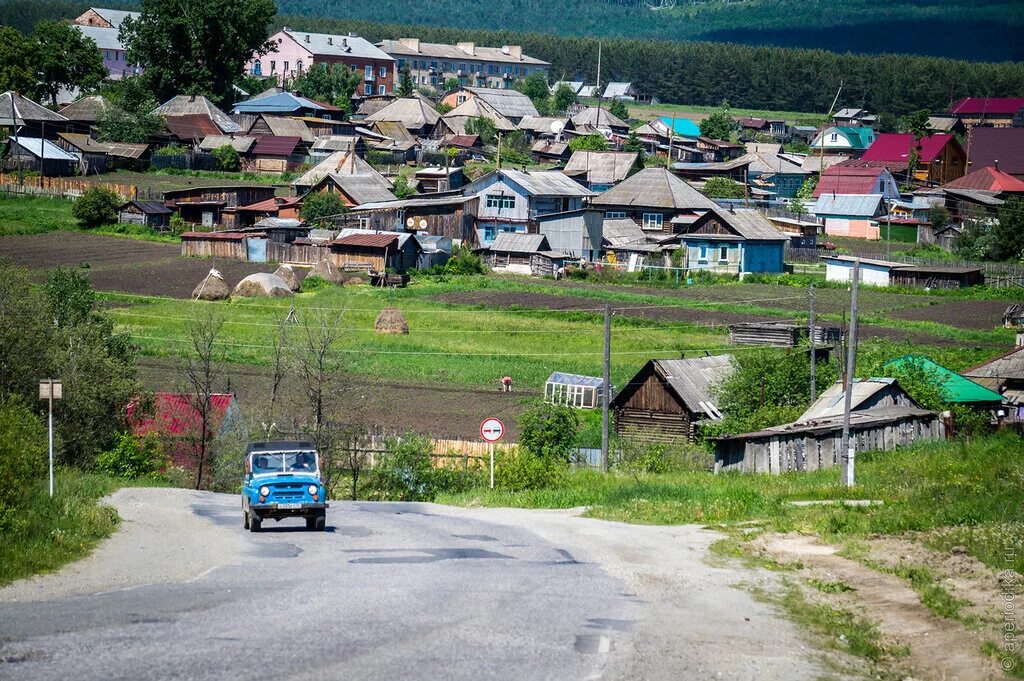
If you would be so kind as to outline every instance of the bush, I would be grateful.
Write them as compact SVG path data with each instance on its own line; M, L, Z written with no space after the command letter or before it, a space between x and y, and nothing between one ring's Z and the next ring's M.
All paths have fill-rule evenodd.
M332 286L328 281L317 275L308 275L303 281L301 285L301 292L315 292Z
M110 450L103 452L97 456L95 464L97 471L121 479L132 480L156 473L166 463L155 438L147 437L139 439L127 431L117 435L114 447Z
M697 444L679 441L670 443L648 443L632 440L624 442L616 463L616 467L628 472L657 474L682 471L707 470L713 463L713 458L709 452Z
M89 189L73 203L72 212L73 216L86 228L93 228L105 224L116 222L119 207L123 203L118 195L105 187L96 186Z
M452 275L465 275L484 274L484 267L481 258L472 251L470 246L460 245L453 248L452 256L444 267L444 273Z
M575 410L569 407L542 402L525 411L519 418L520 442L523 448L536 457L568 463L572 452L576 444L579 419Z
M36 486L37 481L45 476L47 471L47 437L46 430L39 419L28 406L15 397L0 400L0 497L0 531L6 525L4 520L8 510L18 506L24 501L28 492Z
M437 493L432 484L434 471L432 462L433 444L430 439L422 436L408 434L400 438L389 438L386 442L386 452L373 470L374 488L381 498L399 501L431 501Z
M225 144L213 150L212 155L216 161L219 169L223 171L234 172L239 171L241 164L240 157L236 149L231 144Z
M551 458L542 458L521 447L512 447L507 449L497 450L495 454L495 488L511 492L516 492L557 486L564 481L568 473L567 463Z

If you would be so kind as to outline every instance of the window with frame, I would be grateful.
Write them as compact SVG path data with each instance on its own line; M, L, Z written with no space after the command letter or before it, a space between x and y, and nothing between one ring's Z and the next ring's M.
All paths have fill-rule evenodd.
M728 262L729 248L726 244L719 247L719 262Z
M515 206L515 197L496 194L488 194L485 198L485 207L501 210L506 209L513 209Z
M646 230L662 230L664 217L661 213L643 213L642 229Z
M359 229L368 229L371 227L370 220L370 216L359 216Z
M368 83L364 85L364 93L367 95L371 95L373 91L373 87L372 84Z
M372 77L373 73L373 66L371 65L365 65L364 70L365 76L370 77Z
M379 70L379 76L384 79L387 75L387 67L382 66Z
M623 211L605 211L605 219L621 219L626 217L626 213Z
M383 84L379 86L379 94L383 96L386 92L386 88Z
M253 63L252 74L255 75L261 75L262 69L261 60L257 60Z
M707 245L702 243L699 247L699 253L698 257L699 261L703 262L707 262Z

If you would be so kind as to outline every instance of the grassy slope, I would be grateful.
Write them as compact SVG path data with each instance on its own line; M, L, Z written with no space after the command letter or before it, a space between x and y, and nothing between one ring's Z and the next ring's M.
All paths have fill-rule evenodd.
M54 231L82 231L149 241L175 243L179 241L177 237L157 234L150 229L139 225L118 224L106 225L90 230L83 230L72 215L72 202L66 199L43 197L16 197L0 194L0 236L36 234Z
M850 489L839 486L837 469L777 476L728 474L716 476L700 471L653 476L604 475L588 470L574 470L561 487L514 493L477 489L466 493L442 496L440 502L538 508L565 508L591 506L588 516L637 523L667 524L696 522L715 525L754 521L772 530L813 532L835 540L912 531L926 532L927 541L939 549L961 544L978 559L996 569L1012 568L1024 574L1024 507L1019 503L1024 490L1024 461L1020 456L1024 440L1005 431L999 435L967 442L927 443L889 453L871 453L858 456L857 486ZM818 506L796 507L787 503L794 500L846 498L883 500L885 505L870 507Z

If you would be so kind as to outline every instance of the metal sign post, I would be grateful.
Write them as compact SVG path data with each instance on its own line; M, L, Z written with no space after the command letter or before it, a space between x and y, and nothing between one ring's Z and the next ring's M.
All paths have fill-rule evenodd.
M494 443L500 440L503 436L505 431L505 427L502 421L493 417L489 417L482 422L480 429L480 433L483 440L489 444L490 466L490 489L494 489Z
M49 496L52 498L54 494L54 447L53 404L54 400L62 399L62 382L54 379L45 379L40 381L39 394L40 400L48 400L48 440L49 462Z

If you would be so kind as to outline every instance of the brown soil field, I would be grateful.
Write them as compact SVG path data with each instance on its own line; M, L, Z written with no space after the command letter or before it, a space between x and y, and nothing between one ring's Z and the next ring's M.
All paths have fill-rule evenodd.
M246 276L255 272L273 272L276 266L221 259L203 259L181 258L179 245L75 232L52 232L38 235L0 237L0 256L20 266L32 269L47 269L60 266L88 265L90 281L100 291L188 298L194 288L213 266L220 270L230 287Z
M966 300L941 303L920 307L895 311L890 314L893 318L910 321L930 321L968 329L989 330L1001 326L1003 313L1011 303L1003 301Z
M400 434L406 431L432 435L437 438L478 440L480 423L487 417L496 417L505 422L511 441L517 438L516 420L529 403L540 396L540 392L519 390L505 394L498 390L421 382L404 382L360 376L336 376L335 409L328 414L336 422L363 429L387 428L388 433ZM244 415L257 426L264 418L270 398L270 367L221 363L217 367L217 389L235 392ZM151 392L180 390L182 379L176 359L143 356L138 359L140 383ZM281 414L299 414L304 412L301 386L285 380L279 397L276 419L282 419ZM287 429L295 424L277 421L280 428Z
M598 313L603 307L601 301L585 298L538 293L486 291L468 291L435 296L434 300L461 305L480 305L500 309L514 307L550 310L575 311ZM717 327L742 322L790 319L784 316L761 316L715 310L678 307L654 307L613 301L612 308L615 314L667 322L686 323ZM959 346L957 341L923 332L872 326L862 326L860 332L863 338L876 338L940 346Z

